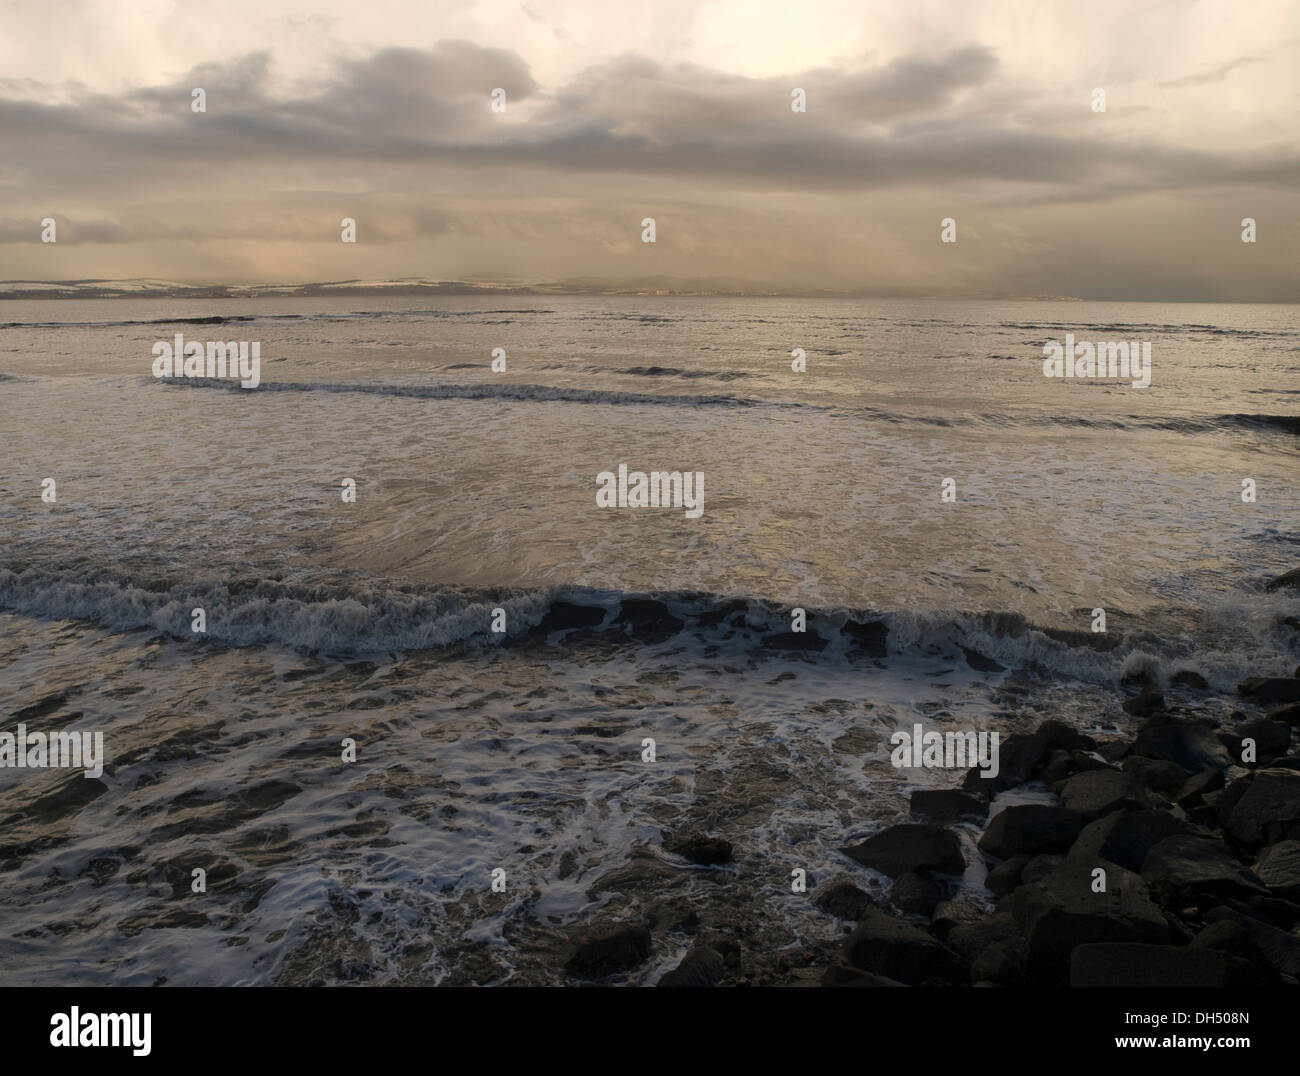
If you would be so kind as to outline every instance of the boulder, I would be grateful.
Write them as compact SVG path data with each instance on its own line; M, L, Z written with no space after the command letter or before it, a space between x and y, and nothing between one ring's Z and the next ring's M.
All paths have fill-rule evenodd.
M1283 841L1300 839L1300 771L1274 768L1257 771L1244 793L1232 807L1225 826L1228 833L1240 846L1251 849Z
M910 872L897 877L890 891L890 903L899 910L907 914L930 916L943 898L943 893L937 884L929 877L916 873Z
M1069 858L1085 869L1110 863L1129 871L1140 872L1150 849L1162 839L1187 830L1188 825L1164 811L1145 810L1133 812L1117 812L1088 824L1070 849Z
M1167 799L1173 798L1191 775L1176 763L1163 759L1158 759L1135 755L1125 760L1122 767L1124 773L1131 775L1140 782L1143 787Z
M1206 914L1207 921L1216 923L1225 921L1237 924L1274 970L1293 979L1300 978L1300 938L1231 908L1221 906L1209 910Z
M1272 580L1266 585L1266 589L1270 591L1287 588L1300 590L1300 568L1296 568Z
M1192 669L1183 669L1173 674L1170 679L1171 686L1179 686L1191 688L1195 690L1208 690L1208 682L1202 674Z
M1145 727L1138 734L1132 750L1135 754L1172 761L1188 771L1193 772L1226 767L1234 761L1212 730L1200 725L1170 723Z
M873 899L863 890L851 881L844 879L836 879L819 886L812 895L814 904L835 917L844 919L857 920L865 910L875 906Z
M857 845L840 849L843 853L864 866L895 878L905 873L927 870L953 874L964 872L965 863L959 842L955 835L940 826L908 823L890 827Z
M1008 912L998 912L990 916L984 917L974 922L955 926L948 934L946 941L951 949L968 960L974 960L980 952L994 946L1001 946L1009 951L1023 947L1024 939L1012 915Z
M1126 700L1121 706L1125 712L1138 717L1148 717L1165 710L1165 701L1162 693L1156 690L1143 690L1137 695Z
M1225 782L1223 770L1208 770L1191 776L1182 784L1173 797L1176 803L1185 808L1189 808L1201 805L1206 794L1223 789Z
M1251 677L1239 684L1238 690L1241 695L1261 703L1268 704L1290 703L1300 701L1300 678L1292 677Z
M946 940L951 931L959 927L979 922L985 918L985 913L973 904L951 900L944 900L935 908L931 917L930 928L933 934L942 940Z
M976 796L958 789L919 790L912 793L910 799L910 813L944 825L965 817L984 819L989 809L985 801Z
M1101 769L1078 774L1066 781L1061 791L1061 797L1066 809L1082 815L1086 820L1091 821L1117 810L1132 809L1147 805L1141 781L1130 773L1107 769Z
M1146 887L1139 876L1112 865L1107 872L1107 892L1094 892L1091 870L1069 863L1055 873L1015 890L1011 911L1028 942L1028 968L1035 977L1047 983L1058 982L1066 977L1071 953L1080 945L1103 942L1165 943L1169 927L1159 908L1149 898Z
M701 988L716 986L725 975L726 967L722 956L710 946L704 945L692 949L675 968L663 975L656 986L660 987Z
M1083 816L1076 812L1058 807L1036 804L1020 804L1007 807L995 814L978 842L978 847L986 854L1004 859L1017 854L1067 850L1078 835L1084 823Z
M1047 736L1037 732L1031 735L1013 734L1000 743L998 755L999 761L999 771L996 777L982 777L983 772L978 766L969 770L962 784L964 790L979 795L992 795L1024 783L1032 778L1049 751L1050 746Z
M1164 839L1151 848L1142 867L1141 876L1152 894L1165 905L1174 907L1198 894L1247 896L1267 892L1255 873L1244 867L1220 839L1190 834L1179 834Z
M853 967L913 986L933 980L958 985L966 980L966 966L958 955L918 927L880 911L868 910L847 941L845 951L848 961Z
M1300 702L1292 702L1269 710L1266 715L1269 720L1286 724L1292 727L1300 725Z
M629 969L644 961L649 955L652 935L646 926L638 924L610 924L593 928L578 943L566 966L568 973L581 977L591 977L609 972Z
M1300 901L1300 840L1284 840L1265 848L1255 865L1255 873L1274 895L1292 901Z

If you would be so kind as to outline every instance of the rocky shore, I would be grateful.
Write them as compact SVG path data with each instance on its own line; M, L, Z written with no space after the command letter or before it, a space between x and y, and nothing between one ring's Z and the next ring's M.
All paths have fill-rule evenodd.
M566 981L634 981L655 954L688 944L687 954L664 972L639 977L647 985L1254 987L1295 986L1300 978L1300 673L1293 677L1254 677L1240 684L1238 699L1222 699L1222 717L1206 716L1215 707L1170 705L1152 684L1127 683L1123 708L1133 719L1130 727L1094 737L1052 719L1001 742L1001 771L991 780L972 768L957 788L912 792L909 816L841 849L846 871L811 884L806 896L825 918L825 944L766 935L752 878L718 877L717 899L645 901L630 919L587 926L569 940ZM669 855L719 870L734 857L726 835L697 835L664 844ZM972 898L969 870L973 853L987 870L983 892ZM1180 685L1204 698L1205 683L1184 673Z

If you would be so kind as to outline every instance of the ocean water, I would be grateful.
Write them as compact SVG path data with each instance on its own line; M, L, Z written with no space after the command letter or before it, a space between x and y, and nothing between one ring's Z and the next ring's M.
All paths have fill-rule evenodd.
M954 785L961 775L891 767L889 733L913 726L1017 732L1050 715L1102 734L1125 729L1120 678L1145 672L1188 708L1221 706L1245 675L1288 674L1300 658L1300 598L1264 585L1300 562L1300 307L1235 305L529 296L0 302L0 703L5 727L103 732L105 772L0 769L0 983L557 983L574 930L599 919L671 920L685 907L746 942L752 982L772 982L835 942L834 924L790 888L791 870L882 885L835 850L904 814L913 787ZM261 386L151 377L152 345L185 339L260 341ZM1043 345L1065 338L1150 342L1152 383L1044 377ZM628 469L703 472L703 511L598 507L598 473ZM696 832L732 840L736 861L721 871L692 867L666 846ZM615 982L651 983L690 946L689 935L665 930L645 964ZM1186 667L1208 678L1209 693L1168 685ZM964 894L981 900L979 867L970 867ZM792 609L806 610L809 632L790 634ZM207 870L207 893L190 892L193 868ZM490 370L493 348L506 350L507 373ZM807 372L791 371L792 349L805 349Z

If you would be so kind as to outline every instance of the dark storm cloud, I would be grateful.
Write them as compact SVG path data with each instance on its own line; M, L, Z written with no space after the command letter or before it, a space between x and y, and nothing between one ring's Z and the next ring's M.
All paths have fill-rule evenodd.
M684 181L715 189L824 190L923 187L969 192L979 183L1001 191L1006 201L1088 201L1150 191L1241 185L1295 189L1300 171L1294 152L1220 154L1016 124L1005 113L1006 91L981 97L982 88L998 75L997 58L986 48L968 47L940 57L906 57L862 71L816 69L781 77L749 78L693 65L666 65L631 54L588 68L552 94L544 94L515 53L446 40L431 49L386 48L366 58L341 61L331 78L307 92L274 94L270 56L255 53L226 64L204 64L174 82L113 96L83 93L53 104L40 101L30 84L0 86L0 129L15 192L91 198L109 181L129 186L138 205L180 191L189 196L242 183L266 193L289 168L320 167L322 188L348 184L391 191L392 166L421 168L471 185L551 171L561 178L615 173ZM95 226L106 242L147 235L149 224L129 221ZM491 113L488 97L496 86L507 92L507 116ZM207 113L191 112L191 88L207 91ZM808 112L790 111L793 87L807 92ZM419 234L437 233L445 221L415 221Z

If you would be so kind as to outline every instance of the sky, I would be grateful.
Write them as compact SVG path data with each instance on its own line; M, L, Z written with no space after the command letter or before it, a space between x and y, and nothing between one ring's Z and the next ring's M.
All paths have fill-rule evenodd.
M204 285L418 277L518 283L566 281L766 292L1005 296L1064 295L1098 299L1300 302L1300 0L1129 3L1044 0L793 0L783 3L730 0L485 0L222 0L0 0L0 279L154 278ZM341 242L343 217L356 220L356 243ZM55 219L57 242L42 242L43 219ZM1256 242L1241 242L1245 217L1255 220ZM655 219L655 243L642 242L644 217ZM954 219L956 242L942 242L943 219ZM793 90L804 90L807 111L792 110ZM203 88L206 112L193 111L193 90ZM492 111L493 90L504 90L505 111Z

